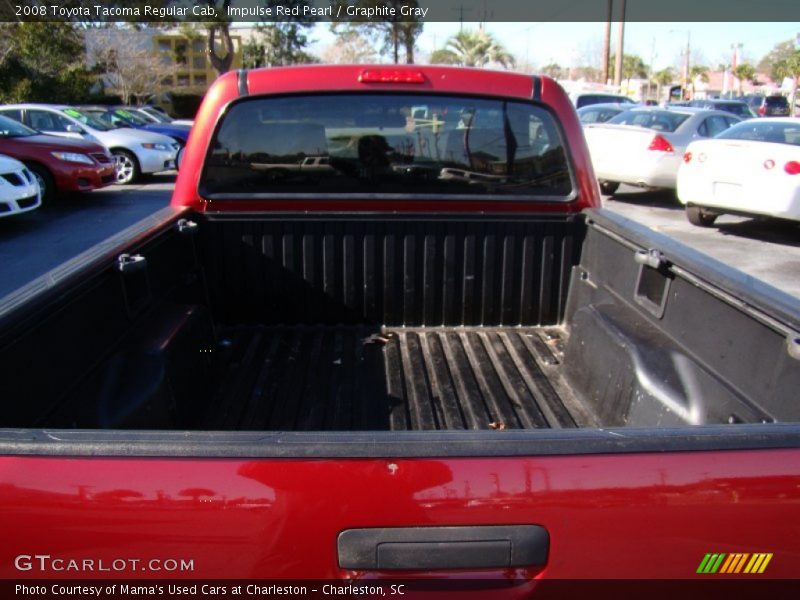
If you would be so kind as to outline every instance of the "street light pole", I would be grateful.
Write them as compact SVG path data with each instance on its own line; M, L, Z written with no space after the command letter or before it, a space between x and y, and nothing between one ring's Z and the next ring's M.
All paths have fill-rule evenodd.
M690 61L690 49L691 34L690 30L673 30L669 33L686 33L687 37L687 40L684 58L683 73L681 91L681 100L685 100L687 93L689 81Z
M738 51L742 49L743 45L742 43L735 43L730 45L733 52L732 59L731 68L732 82L731 91L735 93L739 97L741 94L741 80L737 77L736 72L738 64Z

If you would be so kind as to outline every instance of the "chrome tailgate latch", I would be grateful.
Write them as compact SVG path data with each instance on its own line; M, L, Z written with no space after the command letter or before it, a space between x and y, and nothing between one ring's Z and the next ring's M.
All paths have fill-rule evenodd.
M654 269L659 269L666 265L667 262L662 252L656 249L650 249L646 250L638 250L634 255L634 259L636 263L650 267Z

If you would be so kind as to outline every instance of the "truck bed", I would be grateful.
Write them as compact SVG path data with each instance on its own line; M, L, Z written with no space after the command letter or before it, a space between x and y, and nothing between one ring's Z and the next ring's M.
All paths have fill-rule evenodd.
M381 328L357 326L241 326L221 330L214 389L204 430L424 430L503 429L573 427L587 418L575 403L570 411L558 393L558 335L536 327L508 328L472 327Z
M669 246L644 230L635 244L623 236L631 227L608 218L587 227L582 217L306 215L192 215L193 227L173 216L148 237L112 247L100 268L44 292L0 326L0 362L10 375L4 380L10 398L0 426L95 430L252 431L447 431L581 429L632 426L658 428L718 424L794 422L798 419L796 360L786 351L796 326L772 326L776 319L758 310L747 311L682 267L650 267L641 258L641 248ZM118 255L142 255L137 268L120 269ZM708 314L724 326L708 328ZM748 348L762 349L753 361Z

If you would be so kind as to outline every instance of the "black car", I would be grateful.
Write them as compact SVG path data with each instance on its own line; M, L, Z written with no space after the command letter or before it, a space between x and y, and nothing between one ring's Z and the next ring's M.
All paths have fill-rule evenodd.
M764 117L790 116L789 103L786 97L779 95L765 96L758 110L758 115Z
M595 104L606 103L619 103L636 104L633 100L623 95L604 92L579 92L569 95L576 109Z
M745 101L718 99L706 99L704 100L694 100L689 102L688 106L724 111L733 114L738 117L744 119L752 118L756 116Z

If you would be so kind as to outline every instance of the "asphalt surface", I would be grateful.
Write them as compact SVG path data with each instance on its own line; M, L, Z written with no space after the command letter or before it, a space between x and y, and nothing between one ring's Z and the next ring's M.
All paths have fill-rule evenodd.
M38 277L96 244L168 205L175 179L175 173L164 173L145 180L140 184L129 186L112 186L91 192L59 199L32 212L0 219L0 298Z
M175 173L156 176L134 186L115 186L60 201L27 214L0 219L0 298L80 253L168 204L175 178ZM623 185L614 196L605 198L605 207L657 230L800 299L800 224L724 216L718 219L718 225L708 229L692 226L686 219L683 209L671 191L643 191Z
M645 191L623 185L614 196L604 196L604 206L687 245L796 297L800 299L800 223L765 219L753 219L724 215L718 218L713 228L702 228L690 224L686 218L684 208L677 199L674 192L665 190Z

